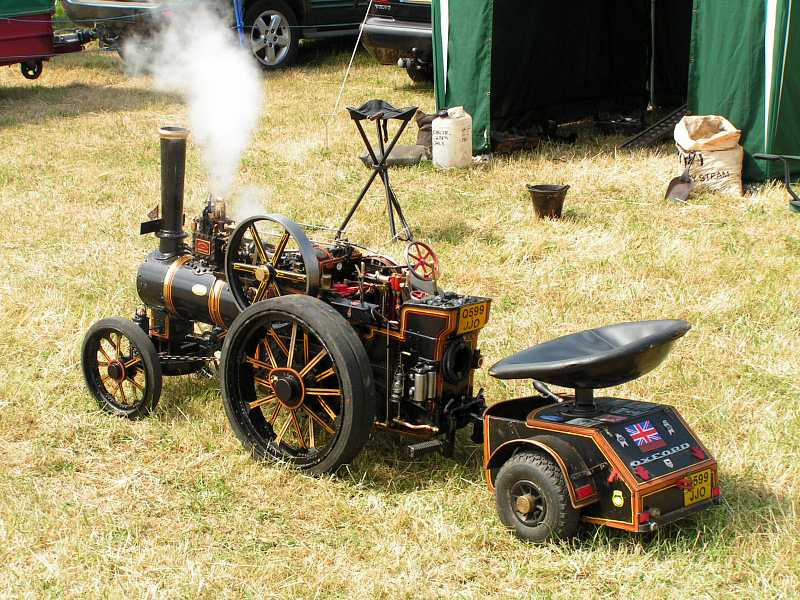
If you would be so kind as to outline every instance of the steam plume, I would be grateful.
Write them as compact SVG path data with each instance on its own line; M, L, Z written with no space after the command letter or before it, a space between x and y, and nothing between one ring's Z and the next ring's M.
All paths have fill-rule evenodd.
M226 196L233 185L242 155L258 122L263 102L263 77L249 51L240 47L238 40L228 21L202 2L173 7L153 35L129 40L123 48L127 62L133 70L150 72L157 89L182 95L188 106L192 134L202 149L204 163L208 174L210 191L215 195Z
M228 216L238 223L250 217L274 211L266 210L267 201L272 194L270 190L254 186L246 186L239 189L234 195L229 198L228 204Z

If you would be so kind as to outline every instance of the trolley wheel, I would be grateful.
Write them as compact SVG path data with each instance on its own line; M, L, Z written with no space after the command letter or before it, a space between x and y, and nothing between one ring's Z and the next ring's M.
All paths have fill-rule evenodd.
M121 318L107 318L94 323L85 335L81 353L83 374L88 387L102 409L111 414L134 419L144 417L153 410L157 404L161 393L162 375L158 355L152 342L139 326L129 320Z
M224 341L220 366L223 401L227 416L237 437L256 457L276 461L284 461L300 469L319 474L330 472L353 459L367 441L374 419L372 374L368 358L360 340L346 320L321 300L306 296L294 295L275 298L250 306L235 319Z
M297 18L291 7L285 2L281 0L260 0L252 5L245 15L245 21L246 29L249 33L250 47L252 53L264 70L270 70L285 67L293 63L296 57L299 47L300 31Z
M496 492L496 504L500 519L503 524L513 530L518 537L533 542L543 542L575 536L579 519L579 511L572 506L566 483L558 466L550 458L538 453L528 452L520 452L508 460L500 469L495 482Z
M43 62L40 58L36 60L25 61L20 64L20 69L23 76L24 77L29 80L35 80L40 76L43 70Z

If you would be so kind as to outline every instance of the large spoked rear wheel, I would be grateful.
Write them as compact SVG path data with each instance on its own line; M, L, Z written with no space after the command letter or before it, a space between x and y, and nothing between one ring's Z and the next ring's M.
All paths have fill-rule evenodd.
M500 519L503 524L514 531L519 538L534 542L544 542L572 537L578 528L579 511L572 506L565 480L558 466L550 458L538 453L530 452L520 452L508 460L500 469L495 482L496 504Z
M237 317L226 336L221 359L221 377L224 406L233 430L242 443L258 457L287 462L298 468L318 474L330 472L353 459L367 441L374 418L371 368L363 345L347 321L323 301L307 296L293 295L269 299L249 307Z
M162 382L162 375L159 359L153 343L140 327L129 320L121 318L107 318L99 321L91 326L84 338L81 355L83 373L87 386L103 410L115 415L134 419L143 417L154 409L160 397Z

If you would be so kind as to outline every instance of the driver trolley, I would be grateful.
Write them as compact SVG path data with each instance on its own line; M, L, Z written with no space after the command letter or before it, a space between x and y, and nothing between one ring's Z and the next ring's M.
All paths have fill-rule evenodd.
M187 374L210 368L219 376L225 412L236 436L255 457L284 462L314 474L328 473L357 456L374 427L411 436L410 455L437 450L450 454L457 430L472 424L472 440L484 444L484 465L503 522L523 538L538 541L573 535L579 519L644 532L709 505L720 496L715 461L672 407L612 398L593 398L592 390L626 382L654 368L689 324L667 321L624 324L577 334L537 346L497 363L489 373L498 378L530 378L541 395L502 402L487 409L482 391L474 392L473 374L483 364L477 337L489 318L491 299L442 291L437 284L438 260L430 246L413 240L406 247L403 265L338 236L330 242L311 239L302 226L279 214L265 214L232 223L222 199L212 198L184 232L183 191L187 130L169 127L161 129L161 207L141 227L141 234L155 233L160 242L138 268L137 291L144 304L131 319L109 318L91 325L82 345L82 369L88 388L105 411L135 419L150 413L160 398L162 377ZM576 389L574 399L555 395L543 381Z

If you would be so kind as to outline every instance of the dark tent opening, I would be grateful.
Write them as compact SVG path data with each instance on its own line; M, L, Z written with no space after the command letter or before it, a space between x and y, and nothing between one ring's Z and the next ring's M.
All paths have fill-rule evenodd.
M651 101L656 105L677 107L686 101L693 0L672 0L668 3L645 0L575 1L567 3L535 2L524 0L505 0L494 3L491 64L490 109L493 131L504 131L514 128L527 128L549 120L559 122L570 121L605 112L626 112L644 110Z
M608 113L641 113L651 104L667 108L676 108L686 102L692 22L692 0L577 0L567 3L520 0L436 0L434 4L435 45L447 51L437 53L437 103L440 107L463 104L475 119L474 144L476 152L490 150L492 133L525 130L551 122L561 123ZM480 22L491 23L491 27L477 27Z

